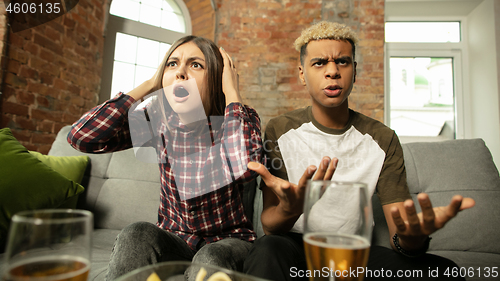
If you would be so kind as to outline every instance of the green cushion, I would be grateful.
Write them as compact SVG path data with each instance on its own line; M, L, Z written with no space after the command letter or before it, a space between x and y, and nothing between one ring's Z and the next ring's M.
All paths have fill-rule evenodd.
M84 191L84 188L78 183L62 175L42 162L35 156L28 152L28 150L16 140L9 128L0 129L0 240L0 251L6 243L6 238L11 218L15 213L25 210L55 208L65 207L68 202L73 202L78 195ZM80 173L69 175L69 176L77 179L81 179ZM75 165L81 167L81 163ZM79 163L83 160L77 159ZM53 163L52 159L48 159Z
M80 184L83 178L89 160L89 156L50 156L42 154L38 152L32 151L28 151L33 155L39 160L56 171L70 180ZM64 202L59 208L69 208L73 209L76 208L78 201L78 196L73 196Z
M33 151L29 151L29 153L35 156L39 160L59 173L65 177L71 180L80 184L82 180L89 161L89 156L53 156L45 155L41 153Z

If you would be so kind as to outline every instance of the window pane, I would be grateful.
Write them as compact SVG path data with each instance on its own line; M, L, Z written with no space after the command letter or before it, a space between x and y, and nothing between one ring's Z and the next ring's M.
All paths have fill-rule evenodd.
M130 0L114 0L111 2L110 13L110 14L136 21L140 20L139 19L140 4L138 1Z
M385 25L385 42L392 42L425 43L437 43L456 42L460 42L460 22L387 22Z
M120 91L126 93L133 89L154 75L161 61L171 45L156 41L129 35L121 33L117 33L117 42L115 52L115 58L112 81L112 87L110 97L114 97Z
M159 64L162 60L171 46L171 44L161 43L160 44L159 57L159 61L158 66Z
M157 68L153 68L140 66L137 66L135 70L135 86L133 87L136 87L143 83L145 81L151 78L155 73Z
M157 68L159 64L159 55L158 57L160 44L159 42L142 38L138 38L138 49L137 64L140 65L150 67Z
M185 28L184 19L183 17L174 13L166 11L163 11L162 16L162 20L161 27L164 28L174 31L185 33Z
M111 93L111 97L115 96L118 92L122 91L122 92L126 93L130 91L134 88L134 72L135 66L132 64L119 62L115 61L114 64L112 82Z
M161 0L141 0L141 3L144 4L160 9L162 8L162 3L165 1Z
M115 54L114 59L118 61L132 63L136 63L137 45L137 37L129 35L122 33L117 33L116 36Z
M143 23L155 26L160 27L161 21L161 9L150 6L143 3L142 2L139 21Z
M390 120L391 128L394 129L399 136L444 136L450 138L454 138L455 133L454 126L455 122L453 76L453 62L452 58L417 57L408 57L404 58L390 57Z
M177 4L174 0L165 0L163 6L163 10L164 10L177 13L180 14L182 14L182 12Z
M113 0L111 3L110 14L146 24L184 33L186 29L183 15L181 10L175 0L146 0L142 1L136 0Z

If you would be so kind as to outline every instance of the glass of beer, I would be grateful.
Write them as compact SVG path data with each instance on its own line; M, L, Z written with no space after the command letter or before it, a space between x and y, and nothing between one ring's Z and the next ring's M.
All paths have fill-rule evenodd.
M368 260L373 222L373 218L371 202L371 197L366 184L353 182L318 181L310 180L307 185L304 206L304 237L303 235L309 280L363 280Z
M93 215L90 211L63 209L49 209L45 210L25 211L15 214L12 219L9 231L5 256L6 266L1 279L8 281L86 281L90 270L91 238L93 227Z

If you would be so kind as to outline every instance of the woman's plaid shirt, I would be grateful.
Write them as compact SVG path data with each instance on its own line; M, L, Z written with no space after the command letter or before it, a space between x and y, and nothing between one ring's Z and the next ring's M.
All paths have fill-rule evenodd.
M250 161L263 162L260 120L255 110L237 103L232 103L226 107L224 117L210 119L208 134L196 134L193 138L193 131L181 123L175 115L169 117L169 130L162 121L156 125L152 123L154 130L158 131L155 145L157 150L161 181L161 191L157 225L161 228L176 234L185 240L191 249L196 250L199 242L211 243L229 237L252 241L257 238L250 221L245 215L242 202L243 184L254 178L257 174L247 169L246 164ZM130 130L134 121L129 111L136 100L121 93L114 98L92 109L75 122L68 136L68 141L75 149L89 153L106 153L131 148L134 132Z

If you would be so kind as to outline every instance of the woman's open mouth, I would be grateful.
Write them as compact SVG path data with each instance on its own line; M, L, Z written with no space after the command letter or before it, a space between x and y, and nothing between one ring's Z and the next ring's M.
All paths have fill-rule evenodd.
M183 102L187 100L189 96L189 93L187 89L182 86L178 85L180 86L175 86L173 90L173 96L175 101L181 103L179 102Z

